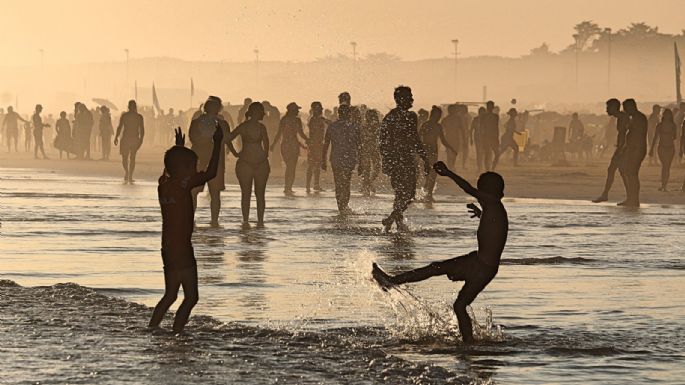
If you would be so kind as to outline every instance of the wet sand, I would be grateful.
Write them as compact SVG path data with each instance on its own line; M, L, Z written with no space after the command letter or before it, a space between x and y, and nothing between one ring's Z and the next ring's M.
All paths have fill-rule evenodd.
M591 200L598 196L604 185L609 158L597 158L590 160L569 160L570 166L554 166L549 162L528 162L522 161L519 167L511 167L506 156L497 171L504 176L506 184L505 196L516 198L529 198L575 200ZM0 167L36 169L50 170L62 173L92 176L123 177L123 172L118 154L114 154L111 161L61 160L55 157L54 152L49 151L50 160L33 159L32 153L14 153L0 152ZM685 193L680 191L685 175L685 165L679 163L676 158L671 170L671 178L668 192L657 191L660 184L660 166L648 164L648 159L644 160L641 172L641 202L649 204L685 204ZM163 169L161 153L142 152L139 156L135 173L136 180L156 181ZM618 202L624 199L625 193L618 172L610 196L610 202ZM272 170L269 182L270 187L283 184L283 169L272 162ZM442 194L463 194L457 189L452 187L451 182L443 178L438 178L438 192ZM472 160L465 171L459 167L455 170L473 183L478 179L475 165ZM302 156L298 168L295 189L302 192L304 187L305 160ZM226 167L226 183L237 185L234 171L235 159L230 157ZM322 174L326 179L325 185L330 191L333 187L331 171ZM380 190L387 192L389 183L382 178ZM356 174L353 178L353 184L357 179Z

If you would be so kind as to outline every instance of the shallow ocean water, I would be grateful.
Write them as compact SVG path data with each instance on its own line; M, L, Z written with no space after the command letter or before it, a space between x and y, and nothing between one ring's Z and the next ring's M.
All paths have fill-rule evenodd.
M4 307L0 329L5 342L0 370L18 382L181 382L200 374L219 383L229 379L246 383L282 382L289 383L470 383L681 383L685 375L685 260L682 249L685 207L650 205L634 210L580 201L505 199L510 219L510 235L498 276L472 305L480 343L471 347L462 347L450 305L461 285L441 277L385 294L369 281L371 262L376 261L388 271L399 271L475 250L477 221L468 217L465 204L472 201L443 180L432 208L417 203L408 211L411 233L382 235L379 221L392 204L389 194L365 199L354 195L350 206L357 214L345 219L338 218L332 191L313 196L284 197L276 184L267 190L267 228L242 229L240 223L238 186L231 186L223 193L222 228L208 228L208 197L201 195L194 241L200 281L200 298L186 336L153 335L144 330L150 309L132 303L153 306L164 291L159 245L161 223L154 182L123 185L118 180L101 177L79 177L37 170L0 169L1 234L0 287L0 307ZM67 360L63 352L79 351Z

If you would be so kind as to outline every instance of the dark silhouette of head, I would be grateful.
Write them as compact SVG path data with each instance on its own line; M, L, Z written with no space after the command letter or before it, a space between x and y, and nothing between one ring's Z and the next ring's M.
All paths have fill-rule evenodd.
M110 111L108 107L104 106L103 105L100 109L101 113L104 114L109 114Z
M249 105L247 110L245 114L246 119L250 120L254 120L258 121L262 120L265 115L265 110L263 105L259 102L254 102Z
M345 104L341 104L338 109L338 116L339 120L344 121L346 121L350 119L351 113L351 109L349 105Z
M365 115L365 119L367 123L378 123L380 120L379 115L377 110L373 109L370 109L366 111Z
M478 190L482 191L497 197L500 199L504 197L504 190L505 186L504 181L501 175L497 173L488 171L480 175L477 182L477 186Z
M287 114L297 116L301 107L294 102L292 102L288 104L286 108Z
M60 113L60 117L61 119L65 119L67 117L67 113L65 111L61 111Z
M42 112L43 107L41 106L43 105L37 104L35 107L35 112L38 113Z
M132 112L137 112L137 104L135 100L130 100L128 103L128 110Z
M248 97L244 99L244 104L242 104L246 107L247 107L253 102L251 98Z
M494 102L490 100L486 102L486 108L487 112L491 112L493 111L495 106Z
M198 158L194 151L182 146L175 146L166 151L164 158L164 163L167 174L173 178L183 178L194 174L196 170Z
M349 92L345 91L338 95L339 105L344 105L342 104L351 105L351 96Z
M8 106L7 110L9 114L10 113L13 112L13 108L12 106Z
M616 116L620 111L621 104L619 100L615 98L613 98L606 101L606 110L607 114L612 116Z
M422 108L420 109L419 109L417 113L418 115L419 121L423 121L427 120L429 116L429 112L426 110Z
M478 111L478 115L480 116L484 115L487 111L485 107L479 107Z
M206 113L210 115L217 115L221 110L223 106L222 102L220 98L216 96L209 96L203 107L205 112Z
M397 105L400 109L409 110L413 105L413 101L414 101L411 88L407 86L399 85L401 86L396 87L394 91L394 98Z
M447 106L448 114L448 115L452 115L457 113L457 105L455 104L451 104Z
M507 113L511 118L515 118L518 114L516 109L511 107Z
M578 118L578 114L579 113L575 112L572 114L572 118L573 120L577 120Z
M652 110L653 113L656 114L660 113L661 109L661 106L657 104L654 104Z
M441 108L435 105L433 105L431 109L430 116L430 120L434 122L435 122L439 121L442 116L442 112Z
M323 109L322 105L319 101L315 101L311 103L310 107L313 115L318 116L322 115L323 111Z
M666 122L670 123L675 124L674 119L673 113L671 109L667 108L665 109L664 110L661 119L661 121L666 123Z
M636 102L634 99L630 98L625 100L624 100L622 105L624 110L627 113L631 115L637 112L637 107Z

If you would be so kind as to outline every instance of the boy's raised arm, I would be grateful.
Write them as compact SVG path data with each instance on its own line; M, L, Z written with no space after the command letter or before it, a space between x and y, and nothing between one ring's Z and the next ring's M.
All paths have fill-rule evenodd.
M458 186L468 194L479 200L480 200L482 194L467 181L455 173L448 169L444 162L440 161L435 163L433 167L437 174L444 176L450 177Z

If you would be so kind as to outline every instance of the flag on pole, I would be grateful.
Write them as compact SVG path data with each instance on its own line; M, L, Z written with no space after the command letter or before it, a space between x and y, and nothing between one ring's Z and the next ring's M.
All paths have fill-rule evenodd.
M190 94L192 98L194 95L194 84L193 79L191 76L190 83Z
M152 94L153 104L154 108L156 108L158 112L161 111L160 103L159 102L155 87L154 83L153 81L152 88Z
M677 44L678 43L674 42L675 67L676 94L676 100L679 105L682 101L681 86L681 62L678 51Z

